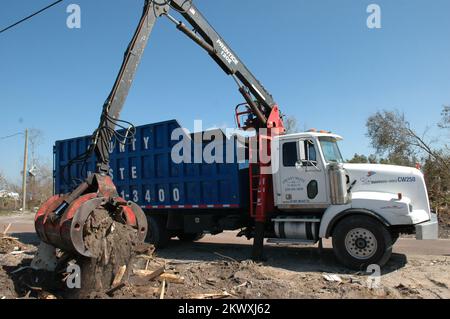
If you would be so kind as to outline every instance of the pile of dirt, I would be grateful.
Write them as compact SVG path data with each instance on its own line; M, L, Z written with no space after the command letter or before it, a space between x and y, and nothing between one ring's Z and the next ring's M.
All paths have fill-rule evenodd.
M37 247L22 244L16 239L8 239L2 243L4 249L0 256L0 298L38 298L42 299L67 298L160 299L211 299L320 298L333 299L353 298L450 298L450 258L443 256L412 256L394 255L379 277L363 273L353 273L336 264L331 251L324 251L322 255L303 253L301 258L297 255L301 250L271 248L272 261L258 263L248 260L238 260L243 254L235 254L235 247L223 248L218 254L216 246L191 246L182 243L171 253L161 251L159 256L154 253L154 246L137 243L135 235L128 227L107 218L100 210L88 222L86 239L89 247L99 253L99 258L93 260L65 259L63 254L58 257L68 263L78 262L81 267L81 289L67 289L68 272L65 267L59 267L56 272L35 271L29 267Z
M5 236L6 235L0 235L0 254L8 254L15 251L22 251L27 249L27 245L24 244L20 242L17 238Z

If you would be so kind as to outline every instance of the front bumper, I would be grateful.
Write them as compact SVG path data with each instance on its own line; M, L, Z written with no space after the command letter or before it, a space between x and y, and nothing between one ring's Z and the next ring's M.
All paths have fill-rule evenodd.
M429 221L415 225L416 235L416 239L419 240L434 240L438 239L439 228L438 225L438 219L436 214L432 213L430 221Z

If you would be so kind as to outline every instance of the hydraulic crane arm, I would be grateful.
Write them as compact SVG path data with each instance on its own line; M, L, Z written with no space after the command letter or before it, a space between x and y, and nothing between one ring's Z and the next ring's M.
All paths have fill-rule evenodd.
M99 128L94 132L92 147L94 147L97 159L99 173L107 173L109 169L109 145L114 133L119 117L147 43L157 19L162 16L166 16L177 25L177 28L205 50L222 69L227 74L232 76L238 84L240 92L246 101L250 110L257 118L255 128L267 127L269 118L276 105L270 93L260 83L228 45L208 22L190 0L178 0L166 1L146 0L142 16L138 26L125 54L123 63L111 92L104 105ZM169 14L171 9L179 12L192 26L194 31L190 30L183 22L177 20Z
M84 241L84 230L93 212L106 213L115 220L131 227L139 240L143 241L147 233L147 222L144 212L139 206L120 197L109 173L110 142L115 138L128 138L130 128L124 136L117 136L116 127L122 127L119 117L130 89L140 61L154 26L159 17L166 16L177 25L177 28L202 47L227 74L232 76L238 85L240 91L247 103L245 111L240 113L237 108L237 116L249 115L244 127L258 130L258 148L267 150L270 155L270 143L265 147L263 141L270 140L272 134L278 134L284 131L283 125L278 108L272 97L207 21L193 4L191 0L145 0L143 12L137 28L124 56L123 62L111 92L104 104L99 126L92 136L92 142L87 153L70 162L83 161L94 152L97 160L97 173L89 175L86 181L69 194L53 196L43 205L36 215L35 220L36 231L41 239L51 246L77 253L87 257L98 257L99 249L92 250ZM274 205L271 197L270 176L262 173L260 169L269 164L259 162L250 166L251 194L258 188L257 197L251 195L250 215L255 218L256 238L254 246L258 256L262 248L266 213ZM193 27L193 32L187 26L170 15L171 9L179 12ZM268 128L267 132L262 132L261 128Z
M203 47L210 55L228 75L236 76L254 96L263 107L263 115L267 117L269 112L276 104L271 95L262 85L248 69L239 57L213 28L191 1L181 0L172 0L171 5L175 10L179 11L184 18L194 27L194 32L189 29L181 22L173 21L177 23L177 28ZM172 21L173 19L169 14L168 16ZM199 35L198 37L195 32Z
M153 0L146 0L142 15L137 28L131 41L125 53L123 62L110 94L104 103L99 126L93 135L93 141L91 146L95 152L97 159L97 170L101 173L108 173L109 169L109 149L119 118L133 81L142 56L147 45L148 40L158 17L169 11L169 5L161 5L153 4Z

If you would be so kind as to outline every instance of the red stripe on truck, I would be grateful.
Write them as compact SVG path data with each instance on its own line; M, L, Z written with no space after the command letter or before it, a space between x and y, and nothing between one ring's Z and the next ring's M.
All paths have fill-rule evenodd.
M233 204L223 204L218 205L154 205L142 206L142 208L149 209L200 209L221 208L239 208L239 205Z

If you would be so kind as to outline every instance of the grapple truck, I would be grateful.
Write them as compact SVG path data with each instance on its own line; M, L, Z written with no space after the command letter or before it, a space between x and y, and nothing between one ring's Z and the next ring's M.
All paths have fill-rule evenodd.
M126 52L122 66L113 88L104 105L99 126L82 150L87 152L69 152L65 168L77 165L77 172L69 177L80 177L89 159L95 155L94 173L78 186L64 195L56 195L43 205L36 216L36 230L42 240L50 246L92 258L96 257L84 241L86 222L94 211L106 211L112 219L131 226L141 241L145 236L158 245L158 234L177 231L180 238L195 239L205 232L218 233L223 230L243 228L240 234L253 239L253 259L262 259L264 238L279 243L315 244L323 238L332 237L334 249L339 260L349 267L358 268L371 264L383 265L389 258L393 244L401 233L416 233L419 239L437 238L436 216L431 213L423 176L417 169L392 166L345 164L338 148L339 136L324 132L308 132L286 136L281 113L273 98L208 22L190 0L157 1L146 0L141 20ZM144 173L148 168L142 160L138 169L128 162L126 170L131 172L128 186L110 172L118 167L111 165L110 144L123 145L137 133L133 126L126 127L119 117L145 47L155 24L162 17L168 18L178 29L206 51L225 73L233 78L246 103L237 106L235 115L239 129L255 132L257 150L243 171L239 165L234 167L244 179L219 181L223 189L239 187L242 201L236 206L221 202L221 196L215 196L216 203L199 203L185 192L176 194L174 186L188 182L182 174L174 181L168 172L167 181L157 180L161 184L165 183L170 196L147 196L151 203L141 202L146 198L144 184L155 184L154 176ZM193 30L172 16L170 11L177 11L192 26ZM130 187L139 170L144 181L136 188ZM197 176L196 182L202 183L204 192L208 193L206 176ZM206 217L209 222L204 225L201 221ZM154 185L154 194L161 191ZM138 143L143 144L142 138L137 137ZM56 174L56 179L61 178L64 174ZM137 161L135 156L128 161ZM125 129L116 132L117 127ZM180 204L180 196L185 203Z

